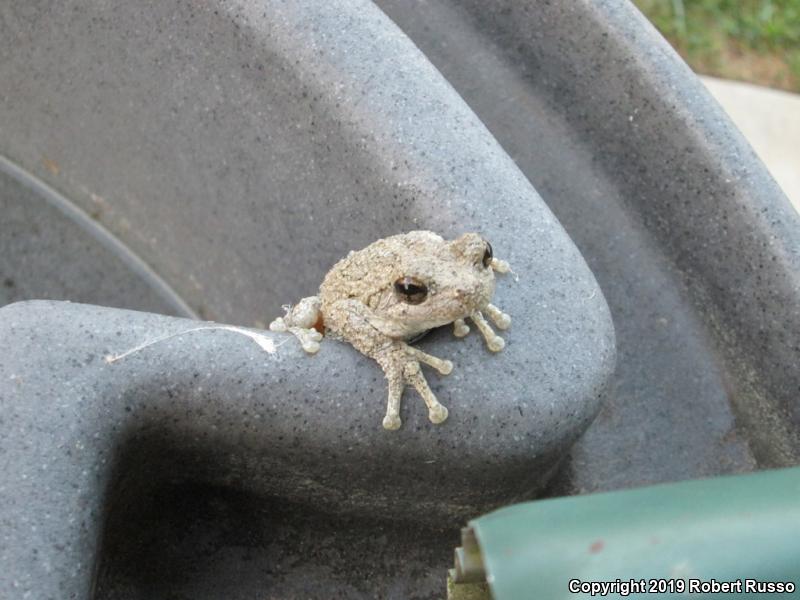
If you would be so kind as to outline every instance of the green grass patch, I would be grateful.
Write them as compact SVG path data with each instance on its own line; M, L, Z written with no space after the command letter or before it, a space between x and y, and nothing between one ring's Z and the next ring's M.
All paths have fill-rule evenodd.
M800 0L633 0L638 7L676 48L693 68L699 72L797 91L800 91Z

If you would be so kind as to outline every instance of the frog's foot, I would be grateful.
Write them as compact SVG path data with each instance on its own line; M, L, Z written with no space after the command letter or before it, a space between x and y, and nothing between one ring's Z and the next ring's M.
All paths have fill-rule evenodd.
M320 348L320 342L323 336L315 328L307 329L296 327L289 327L288 331L294 335L299 340L304 351L310 354L314 354L318 352Z
M383 420L383 427L388 430L394 430L399 429L402 423L399 414L401 399L403 390L406 385L412 385L424 400L428 409L429 420L436 424L444 422L448 416L448 410L439 402L429 386L420 368L420 362L432 366L440 373L446 375L452 371L453 365L451 361L437 358L401 342L385 355L378 358L379 363L385 371L389 384L389 395L386 415Z
M493 270L499 273L505 274L511 271L510 266L507 261L496 258L492 258L490 265Z
M505 344L504 340L495 333L480 311L476 311L470 316L473 321L483 336L489 349L494 352L498 352L504 348ZM487 314L497 323L496 319L497 313L507 318L507 325L510 325L510 318L506 315L494 307L496 312L488 310L491 305L487 305Z
M285 306L286 315L275 319L269 326L270 330L276 332L288 332L294 335L300 342L303 349L309 354L313 354L319 351L322 334L317 328L321 323L320 301L317 296L303 298L296 306Z
M478 311L470 316L476 324L483 335L490 349L494 351L500 351L504 346L504 341L494 333L484 318L481 312ZM489 317L499 329L504 330L509 329L511 322L511 317L494 305L488 303L484 310ZM470 332L470 328L463 319L456 319L453 323L453 332L455 336L460 338L465 336Z
M456 337L461 338L466 336L470 331L470 327L466 324L465 319L456 319L453 323L453 333Z
M511 317L496 306L492 304L487 304L484 310L489 317L499 329L504 330L509 329L511 322Z

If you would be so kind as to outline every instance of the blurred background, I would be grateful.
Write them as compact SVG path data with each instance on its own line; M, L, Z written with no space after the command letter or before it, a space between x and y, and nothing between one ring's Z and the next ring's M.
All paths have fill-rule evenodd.
M800 91L800 0L632 0L697 73L749 141L797 209L800 210Z
M696 72L720 78L736 80L800 93L800 0L634 0L637 6L672 44Z

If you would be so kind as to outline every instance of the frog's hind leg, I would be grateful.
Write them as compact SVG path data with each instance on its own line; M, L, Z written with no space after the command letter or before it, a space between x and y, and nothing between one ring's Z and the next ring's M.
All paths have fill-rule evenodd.
M450 360L440 359L411 346L406 346L405 350L407 355L434 368L442 375L447 375L451 373L453 368L453 364Z
M323 336L316 329L310 328L288 327L287 331L295 336L299 340L304 351L310 354L314 354L318 352L320 348L320 342Z
M449 374L454 367L451 361L437 358L409 345L404 341L391 338L381 332L372 323L379 321L370 308L355 299L337 301L333 306L326 308L325 318L327 326L332 333L346 340L360 352L377 361L384 373L388 382L388 398L386 414L383 420L383 428L390 430L401 428L400 410L403 392L406 385L412 385L422 397L428 408L428 416L431 422L438 424L447 419L448 410L440 404L428 385L419 363L428 364L442 374Z
M388 388L388 396L387 411L382 423L384 428L388 430L396 430L400 428L402 423L399 413L404 383L402 376L399 373L391 378L387 372L387 378L389 383Z
M442 374L449 374L452 370L453 366L451 361L437 358L412 347L401 341L395 341L391 345L380 350L373 355L385 373L389 386L389 394L386 415L383 420L383 427L389 430L398 429L402 424L399 414L403 389L407 384L414 387L426 403L429 420L435 424L443 423L448 418L448 411L438 400L430 388L421 370L420 362L430 365Z
M300 342L303 349L309 354L313 354L319 351L322 337L321 324L320 300L316 295L302 299L297 305L285 307L287 314L283 317L278 317L270 324L269 329L276 332L288 332L294 335Z
M409 361L404 365L403 374L406 381L414 387L423 399L428 409L429 420L435 424L439 424L445 421L448 416L448 410L438 400L430 388L425 378L417 361Z

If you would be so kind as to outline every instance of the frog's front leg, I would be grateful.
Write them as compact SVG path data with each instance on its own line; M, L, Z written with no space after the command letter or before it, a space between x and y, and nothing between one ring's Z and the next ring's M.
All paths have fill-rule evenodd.
M299 340L303 349L308 353L313 354L319 351L322 334L317 328L322 322L319 297L314 296L304 298L294 306L286 306L286 315L275 319L269 326L270 331L281 332L290 332Z
M497 352L503 349L505 345L504 340L495 334L491 327L483 316L484 311L500 330L507 330L511 323L511 317L492 304L487 304L482 311L476 311L469 316L475 323L485 340L490 350ZM465 318L460 319L456 319L453 324L454 327L453 332L455 336L460 338L465 336L470 332L470 328L466 323Z
M491 327L483 315L481 311L475 311L470 317L484 338L487 346L492 352L498 352L505 347L505 341L493 331ZM489 306L499 312L499 309L490 304L486 307L487 312L496 324L500 326L494 316L494 312L489 310ZM500 312L500 314L507 317L504 313ZM510 325L510 317L509 322Z
M357 300L349 299L336 302L326 313L326 328L346 340L362 353L377 361L383 370L388 381L388 399L386 415L383 420L383 427L389 430L397 430L401 425L400 408L403 391L406 385L411 385L416 389L427 405L429 419L434 423L441 423L447 419L448 411L438 400L430 388L420 368L420 362L429 365L442 374L449 374L454 366L451 361L439 359L407 344L405 341L392 338L380 331L380 319L366 306Z
M489 349L497 353L504 348L505 344L504 340L495 334L491 327L484 317L483 312L485 312L498 328L502 330L509 329L511 322L511 317L493 304L487 304L482 310L478 310L469 315L484 338ZM453 324L453 332L455 336L460 338L465 336L470 332L470 328L466 323L466 317L455 320ZM508 262L493 257L489 266L495 271L504 274L510 272L510 266Z

